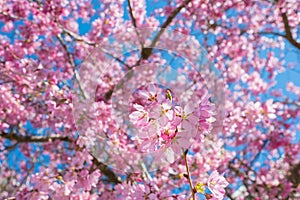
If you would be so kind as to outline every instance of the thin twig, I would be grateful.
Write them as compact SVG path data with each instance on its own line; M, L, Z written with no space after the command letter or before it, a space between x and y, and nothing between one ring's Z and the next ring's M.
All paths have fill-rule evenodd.
M88 99L88 96L84 91L81 85L79 76L77 71L76 70L76 66L74 60L73 55L69 52L67 47L63 40L61 35L59 33L56 37L65 51L69 62L71 64L74 75L75 80L78 85L80 92L84 99Z
M185 150L183 156L184 154L184 159L186 167L187 172L187 176L186 178L188 179L191 191L192 191L192 196L193 200L195 200L195 195L196 193L194 188L193 185L190 174L190 172L187 159L188 149Z
M272 35L279 36L285 38L286 38L286 35L280 33L274 32L270 32L260 31L262 32L258 32L258 34L263 35Z
M110 57L114 59L123 65L128 69L132 69L132 66L129 65L120 59L116 57L112 54L103 49L100 49L100 51L101 51Z
M67 29L65 29L65 28L61 26L62 29L64 33L65 33L71 37L75 40L79 42L83 42L88 45L95 47L98 47L98 44L90 41L86 40L80 36ZM126 67L126 68L131 69L132 67L120 59L116 57L110 53L105 50L101 48L99 50L106 54L107 55L120 63Z
M87 40L82 38L82 37L75 33L65 28L61 25L59 24L60 27L64 33L65 33L74 39L79 42L82 42L88 45L92 46L97 47L97 43L93 42Z
M130 0L127 0L129 9L129 12L133 25L135 29L135 31L139 40L140 46L141 44L141 49L145 48L144 47L141 36L140 35L137 29L136 19L133 14L132 6L131 5Z
M250 165L251 167L258 158L261 154L263 149L267 146L269 140L267 139L268 140L264 140L262 145L260 149L254 157L252 161L251 160Z

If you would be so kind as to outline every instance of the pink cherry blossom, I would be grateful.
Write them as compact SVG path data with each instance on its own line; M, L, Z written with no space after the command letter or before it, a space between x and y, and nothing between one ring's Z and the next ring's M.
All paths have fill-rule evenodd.
M223 198L225 194L225 190L224 188L228 186L229 183L227 181L224 177L224 174L220 175L217 170L214 170L209 177L207 183L208 187L212 193L214 198L217 199L223 199Z
M150 101L157 101L157 97L158 95L156 86L154 84L150 84L147 88L147 90L143 90L139 91L139 94L147 100Z
M134 122L136 126L144 126L148 124L149 120L149 115L147 111L145 111L143 106L136 104L132 106L137 110L133 112L129 115L129 118Z
M153 109L150 114L150 117L156 119L160 126L165 126L170 120L171 122L173 118L173 114L172 105L170 101L167 101L160 104L156 104L153 108Z

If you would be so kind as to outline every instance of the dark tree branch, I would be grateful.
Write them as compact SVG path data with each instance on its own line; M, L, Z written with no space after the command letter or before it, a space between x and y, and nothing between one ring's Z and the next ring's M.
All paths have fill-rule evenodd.
M92 42L85 39L73 32L68 30L61 26L60 27L62 28L63 32L71 37L76 41L85 43L85 44L95 47L99 46L97 44L97 43ZM131 69L131 66L130 66L126 63L105 50L100 48L100 52L101 51L105 54L119 62L121 64L125 66L126 68ZM66 47L60 36L59 40L61 44L62 44L64 49L68 49Z
M141 46L141 49L145 48L144 47L143 43L141 39L141 37L137 29L136 19L133 14L132 6L131 5L130 0L127 0L129 9L129 13L134 27L135 28L135 32L136 32L138 39L139 37L139 42Z
M109 182L116 184L121 183L121 181L119 177L117 177L115 173L110 169L109 168L109 167L101 162L91 153L90 154L93 158L93 163L98 167L96 168L100 169L103 174L107 177Z
M299 175L300 169L300 162L295 165L293 167L292 165L288 173L287 174L287 179L293 183L293 187L296 188L297 188L297 187L300 183L300 173Z
M229 191L229 189L227 188L225 189L226 195L230 200L234 200L234 199Z
M252 161L251 160L250 165L251 167L258 158L262 152L262 151L267 145L269 140L267 139L265 140L264 140L262 145L260 149L254 157Z
M56 140L68 142L72 142L72 141L69 137L65 136L56 135L48 136L27 136L19 135L15 133L2 133L1 132L0 137L11 140L16 141L19 143L36 143L51 142Z
M116 57L112 54L103 49L100 49L100 51L101 51L107 55L108 56L112 58L118 62L123 65L128 69L132 69L132 66L129 65L125 62L120 59L121 58Z
M148 59L152 53L153 49L161 36L164 32L166 27L167 28L170 25L173 20L181 10L182 9L189 3L193 0L186 0L185 2L174 10L163 24L160 30L154 38L150 46L142 49L141 55L144 60Z
M272 35L279 36L285 38L287 37L283 34L275 32L267 32L261 31L263 32L258 32L258 34L265 35Z
M47 136L25 136L19 135L15 133L5 133L1 132L0 137L10 140L15 141L17 141L17 143L42 143L55 141L57 140L72 143L74 142L74 140L66 136L55 135ZM108 166L99 161L95 156L90 153L90 154L93 158L92 162L93 162L101 172L101 173L105 175L108 179L107 181L111 183L117 184L121 182L117 175L110 169L109 170Z
M133 14L132 6L131 5L130 0L127 0L129 9L129 13L134 27L137 28L136 20Z
M292 35L291 30L289 23L288 18L286 14L287 13L282 13L281 16L283 21L286 34L285 37L291 44L300 50L300 43L299 43L294 39Z

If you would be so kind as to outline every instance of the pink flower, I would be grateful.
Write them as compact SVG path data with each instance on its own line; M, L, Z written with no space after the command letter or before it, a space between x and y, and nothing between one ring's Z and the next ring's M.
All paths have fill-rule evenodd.
M133 112L129 115L130 120L137 126L146 126L144 125L148 124L149 117L148 116L148 112L144 110L144 107L140 105L136 104L133 105L133 107L137 110Z
M198 125L198 120L199 120L197 116L195 116L194 111L195 111L195 107L193 103L187 103L189 104L185 105L184 109L182 110L181 117L182 118L181 127L184 131L189 132L194 134L191 135L194 135L197 127Z
M162 129L161 133L161 137L166 141L169 142L176 134L176 126L172 126L172 125L173 124L169 123Z
M211 174L208 179L208 187L212 193L214 198L219 200L223 199L225 193L225 189L224 188L228 186L229 183L226 180L223 175L225 174L220 175L217 170L214 170Z
M262 107L261 114L265 115L269 118L271 119L275 119L276 118L276 114L274 113L276 113L275 106L273 103L273 101L274 100L270 99L266 101L265 104L262 105Z
M147 90L141 90L139 93L141 96L145 98L149 101L156 101L157 95L157 90L155 85L154 84L150 84L147 88Z
M177 134L176 135L172 140L171 143L171 147L176 154L180 154L182 152L182 148L189 148L189 147L193 142L194 137L193 139L192 133L186 131L182 131L179 129Z
M140 128L139 137L140 138L152 138L157 136L157 134L158 136L160 132L159 125L155 122L157 121L150 120L150 122L146 125L145 126Z
M100 172L97 170L95 171L91 174L89 174L89 171L85 169L78 173L78 177L77 182L75 186L78 189L84 189L85 191L89 191L93 188L91 187L96 187L96 185L100 176L101 176Z
M160 104L158 104L154 106L150 116L151 119L152 117L157 120L158 124L161 126L165 126L168 122L172 121L173 117L173 113L172 106L171 102L170 102L167 101Z

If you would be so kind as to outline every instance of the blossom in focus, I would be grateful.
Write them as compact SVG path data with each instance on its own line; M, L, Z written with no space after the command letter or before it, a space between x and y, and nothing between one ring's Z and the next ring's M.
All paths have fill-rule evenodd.
M129 115L129 118L133 121L134 121L136 126L143 126L147 124L149 119L148 114L148 112L144 110L144 107L140 105L136 104L133 105L133 107L137 110L133 112Z
M222 200L225 194L225 190L224 188L228 186L229 183L228 183L224 177L224 174L220 175L217 170L214 170L211 174L208 179L208 183L207 184L209 189L212 193L213 194L213 198L215 199Z
M159 125L164 126L170 121L172 121L173 117L173 113L172 106L171 102L167 101L160 104L156 104L155 107L154 105L152 111L150 115L150 118L155 118L159 124Z
M147 90L141 90L139 93L140 95L149 101L156 101L157 95L158 97L156 86L154 84L150 84L147 88Z
M159 151L155 155L157 160L166 161L172 164L175 160L175 155L180 155L182 151L182 148L187 148L198 138L202 139L204 135L210 132L213 120L208 120L213 118L214 110L214 105L209 102L209 96L205 95L201 100L201 104L192 100L185 104L178 102L172 95L170 91L151 84L145 89L140 90L135 93L140 95L140 97L132 102L132 112L128 115L131 122L135 127L137 139L142 152L148 152Z

